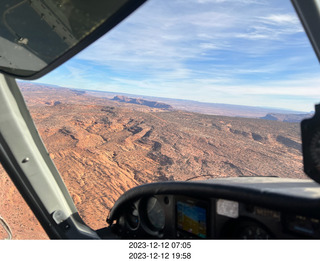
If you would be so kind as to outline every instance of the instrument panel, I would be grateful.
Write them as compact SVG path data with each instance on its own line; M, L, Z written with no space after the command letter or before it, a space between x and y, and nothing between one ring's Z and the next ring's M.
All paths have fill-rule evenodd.
M245 183L242 178L229 180L235 188L231 189L230 184L226 185L225 180L221 183L217 180L203 183L199 182L183 182L176 184L165 182L145 185L133 189L120 198L111 211L107 220L110 225L109 229L120 238L141 239L253 239L320 238L320 201L316 194L320 188L318 184L313 184L312 181L305 183L294 180L271 178L273 182L265 183L265 179L246 179ZM285 184L285 190L295 189L301 185L300 194L291 197L289 192L274 193L274 183L279 187ZM261 200L261 197L272 198L269 202ZM310 194L302 192L311 190L315 190ZM103 239L103 232L99 234Z

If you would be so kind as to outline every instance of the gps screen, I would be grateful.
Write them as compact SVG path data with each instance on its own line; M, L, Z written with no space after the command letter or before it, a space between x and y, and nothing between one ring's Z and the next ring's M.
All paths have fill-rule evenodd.
M201 238L206 238L207 236L207 209L198 205L187 202L181 201L177 201L177 227L181 230L192 234L197 236Z

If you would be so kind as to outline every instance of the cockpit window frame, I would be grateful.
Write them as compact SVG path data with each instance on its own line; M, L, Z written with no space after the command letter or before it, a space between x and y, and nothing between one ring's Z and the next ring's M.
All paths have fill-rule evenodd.
M301 0L291 0L292 3L301 22L313 48L317 56L319 63L320 61L320 32L319 28L320 20L320 1L318 0L307 1Z
M35 80L47 74L52 71L83 50L91 44L116 26L138 8L148 0L130 0L125 4L116 12L102 24L76 44L50 63L45 67L39 71L33 72L26 76L22 72L20 75L18 70L16 73L9 72L0 68L0 73L19 79L28 80Z

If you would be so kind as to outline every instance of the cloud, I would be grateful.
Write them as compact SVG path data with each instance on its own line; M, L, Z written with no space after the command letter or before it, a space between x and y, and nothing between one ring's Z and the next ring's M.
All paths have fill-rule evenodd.
M240 104L266 103L274 104L278 101L283 106L292 107L292 104L283 105L284 96L296 97L300 96L304 99L317 98L316 60L293 8L286 1L224 0L154 0L147 2L144 6L102 38L66 64L64 74L69 86L83 83L86 87L148 95L181 98L225 103L232 102ZM312 82L302 75L307 73Z
M251 40L259 40L278 41L287 41L288 37L294 35L298 33L304 32L302 27L296 15L294 14L283 13L281 14L271 14L267 16L260 16L262 17L257 16L250 18L251 22L247 24L247 30L240 33L236 34L236 37L243 38Z
M267 6L228 8L222 8L220 4L228 0L201 1L211 6L203 7L195 1L188 1L188 5L179 1L171 2L167 5L159 1L152 1L131 17L86 51L81 54L76 58L98 63L115 69L124 68L132 69L141 67L150 68L148 70L165 68L169 65L175 67L185 66L186 62L193 59L216 59L217 55L207 52L214 50L231 50L235 52L259 55L264 55L275 49L284 49L287 45L275 45L270 42L280 40L286 43L287 37L303 31L295 15L291 13L272 13L266 16ZM256 1L236 1L236 3L244 3L248 5ZM258 40L262 43L251 43L252 40ZM260 40L267 40L267 45ZM238 43L241 39L247 41ZM298 44L300 41L290 41Z
M296 25L300 24L300 23L296 15L292 14L272 14L261 18L264 22L268 24L279 25Z

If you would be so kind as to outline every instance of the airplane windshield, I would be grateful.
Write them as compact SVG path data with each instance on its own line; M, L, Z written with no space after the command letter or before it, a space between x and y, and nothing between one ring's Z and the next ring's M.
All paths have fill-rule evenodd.
M306 179L303 169L300 130L301 119L312 117L315 103L319 102L319 75L317 59L290 1L222 0L193 0L175 1L151 0L105 36L63 65L47 75L35 81L18 81L35 123L50 154L63 178L84 221L95 230L104 226L106 214L120 195L131 188L146 183L161 181L184 181L234 177L246 177L271 176ZM21 238L46 238L39 225L34 232L27 229L35 220L22 204L11 219L21 219L21 215L26 215L24 229L15 228ZM5 187L5 192L0 192L1 198L11 203L17 200L13 185L1 171L0 187ZM7 29L15 27L8 14L3 14L8 24ZM68 43L58 40L61 46ZM28 41L21 38L21 45ZM38 64L45 63L44 57ZM11 12L18 12L18 7Z

